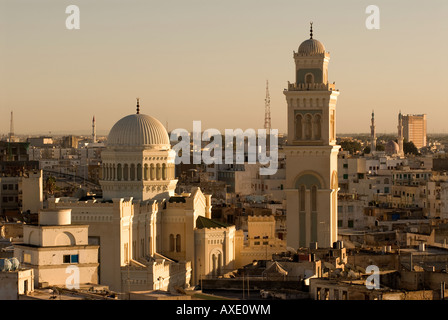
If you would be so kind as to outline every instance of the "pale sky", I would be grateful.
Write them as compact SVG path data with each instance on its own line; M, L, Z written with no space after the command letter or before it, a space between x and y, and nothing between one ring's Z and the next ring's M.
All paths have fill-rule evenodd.
M9 132L10 112L14 112L15 134L90 133L92 116L96 118L98 134L107 134L115 122L127 115L135 112L135 98L140 97L141 112L157 118L170 129L181 128L191 130L194 120L202 120L202 128L233 129L263 128L264 119L265 83L269 80L272 126L282 132L286 132L286 103L283 91L289 81L295 81L293 53L303 41L309 38L309 22L314 21L314 38L320 40L331 54L329 78L341 92L337 106L337 133L369 132L370 114L375 109L378 134L396 131L398 110L406 114L427 113L429 133L448 133L447 63L448 41L448 0L410 1L372 0L311 1L291 0L119 0L0 0L0 135ZM380 30L368 30L365 25L367 5L376 4L380 10ZM66 7L73 4L80 8L80 30L66 30Z

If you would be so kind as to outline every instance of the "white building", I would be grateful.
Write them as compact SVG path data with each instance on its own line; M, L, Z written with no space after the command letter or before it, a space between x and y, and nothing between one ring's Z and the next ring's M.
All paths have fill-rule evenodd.
M176 287L187 287L198 283L200 276L218 273L226 268L232 268L235 254L234 226L217 226L214 222L206 223L211 218L211 196L203 194L199 188L192 189L191 193L178 195L174 193L177 182L174 175L174 152L171 148L167 131L157 119L139 112L140 105L137 103L137 113L126 116L117 122L110 131L105 149L102 153L102 178L100 182L103 192L103 198L89 201L81 201L69 198L58 198L48 202L51 209L72 209L73 224L89 224L89 242L100 246L99 266L99 282L118 292L138 290L170 290Z
M71 209L67 210L41 210L39 213L39 225L23 225L23 243L14 245L14 254L21 262L22 266L33 269L34 271L34 286L75 286L85 283L98 283L98 252L99 246L95 245L89 245L88 240L88 225L71 225Z

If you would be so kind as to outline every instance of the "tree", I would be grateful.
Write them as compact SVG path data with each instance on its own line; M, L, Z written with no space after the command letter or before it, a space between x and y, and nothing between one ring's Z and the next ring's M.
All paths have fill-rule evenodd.
M53 176L49 176L46 180L45 185L45 189L49 194L53 194L56 189L56 180Z
M376 147L376 151L385 151L385 149L384 145L377 145Z
M405 154L410 154L419 155L419 152L417 148L413 142L411 140L410 142L404 141L403 144L403 150Z
M356 141L344 140L345 141L341 141L340 143L342 150L347 151L348 151L352 154L356 154L355 153L362 150L362 147L360 143Z
M366 146L363 151L364 154L370 154L371 151L371 147L370 146Z

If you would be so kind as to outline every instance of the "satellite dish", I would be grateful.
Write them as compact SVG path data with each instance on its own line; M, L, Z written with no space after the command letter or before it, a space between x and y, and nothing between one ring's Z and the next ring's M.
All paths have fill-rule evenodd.
M11 271L12 265L10 261L8 260L10 259L0 259L0 271L4 271L3 272L7 271Z
M11 270L13 270L14 271L19 269L20 263L18 259L14 257L12 258L10 258L9 261L11 264Z

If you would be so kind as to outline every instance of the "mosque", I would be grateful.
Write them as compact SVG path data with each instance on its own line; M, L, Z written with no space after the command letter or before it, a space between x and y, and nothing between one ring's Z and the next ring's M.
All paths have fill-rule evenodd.
M99 245L99 267L98 282L109 286L111 290L122 292L145 290L170 290L176 287L186 287L197 284L202 275L220 274L224 269L232 269L235 258L235 247L234 243L235 227L211 220L211 195L206 195L198 188L189 193L178 195L174 192L177 181L174 176L174 152L171 148L168 133L159 120L141 113L138 99L137 112L120 119L109 132L106 150L102 154L102 178L100 182L103 192L103 198L84 201L74 198L62 198L50 199L49 209L71 209L72 223L77 224L89 225L89 245Z

